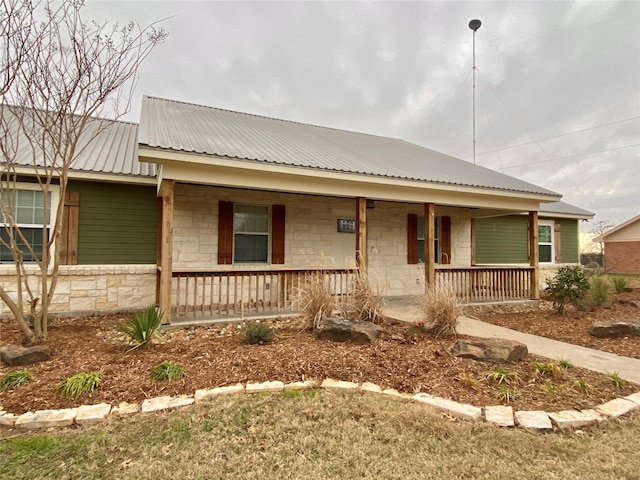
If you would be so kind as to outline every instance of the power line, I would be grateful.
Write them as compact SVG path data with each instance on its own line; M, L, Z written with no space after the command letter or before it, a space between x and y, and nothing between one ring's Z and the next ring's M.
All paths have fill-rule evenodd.
M640 146L640 142L636 144L633 144L619 147L615 147L607 149L601 150L578 154L560 157L551 158L549 156L547 160L536 161L534 162L529 162L525 164L520 164L508 166L503 168L503 170L514 168L527 166L551 162L558 160L573 158L595 154L600 153L605 153L611 151L619 150L629 148Z
M583 132L605 127L640 119L640 116L636 116L625 119L595 126L581 129L562 134L557 135L521 143L512 145L498 149L477 154L477 156L481 156L506 150L518 147L537 143L538 142L554 139Z

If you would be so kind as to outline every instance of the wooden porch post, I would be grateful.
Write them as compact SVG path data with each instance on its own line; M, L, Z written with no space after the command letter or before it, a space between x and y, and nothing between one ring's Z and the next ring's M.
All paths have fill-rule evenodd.
M531 275L530 286L531 297L534 299L539 299L539 261L538 238L538 215L537 211L530 211L528 216L529 236L529 258L530 266L533 267L533 271Z
M357 197L356 202L356 264L359 269L366 269L367 247L367 230L366 207L366 199L363 197Z
M433 203L425 203L424 222L424 231L425 235L424 250L425 272L425 291L435 286L435 254L434 250L435 244L435 209Z
M160 186L159 195L162 199L159 251L158 256L159 283L158 288L158 298L157 300L159 309L163 314L163 323L167 324L171 323L171 292L172 270L173 234L174 192L175 180L162 180Z

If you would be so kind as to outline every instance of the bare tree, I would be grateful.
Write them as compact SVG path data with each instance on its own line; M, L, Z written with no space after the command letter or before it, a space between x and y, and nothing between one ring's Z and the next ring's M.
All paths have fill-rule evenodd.
M117 119L128 111L138 68L154 47L165 40L166 32L153 26L141 28L134 21L122 26L105 23L85 22L82 17L82 1L55 1L3 0L0 9L0 42L2 46L0 100L0 208L4 228L0 233L0 259L13 261L17 278L14 289L0 287L0 298L15 318L29 342L46 341L49 307L54 295L58 277L64 202L69 170L83 150ZM30 209L26 208L17 181L30 177L35 193L30 196ZM30 215L26 223L20 215Z

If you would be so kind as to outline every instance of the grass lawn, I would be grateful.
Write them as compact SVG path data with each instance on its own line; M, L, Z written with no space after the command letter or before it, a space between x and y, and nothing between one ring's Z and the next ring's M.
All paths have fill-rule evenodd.
M454 420L432 413L423 406L375 395L341 394L315 391L226 398L167 414L137 415L122 419L114 418L94 427L42 433L24 433L13 430L0 430L0 477L14 480L51 478L114 479L200 479L233 478L278 479L301 478L350 478L417 479L435 478L546 479L556 478L607 479L637 479L640 475L640 457L637 453L640 424L639 414L586 429L582 432L541 434L514 429L500 429L491 425Z

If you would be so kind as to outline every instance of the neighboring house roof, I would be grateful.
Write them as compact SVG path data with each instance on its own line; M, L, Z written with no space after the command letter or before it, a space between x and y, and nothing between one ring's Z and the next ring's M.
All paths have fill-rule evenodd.
M155 178L157 165L138 161L138 125L134 123L93 118L88 122L82 137L78 144L78 153L69 170L70 172L118 175ZM20 147L14 160L17 166L34 167L33 151L25 137L20 142ZM42 167L44 163L41 157L36 156L35 165ZM104 129L93 138L100 128Z
M557 216L562 216L580 218L588 219L593 218L595 214L591 212L561 201L556 202L544 203L540 203L540 214L551 214Z
M143 100L139 136L140 147L147 147L178 152L331 171L453 185L540 195L558 200L560 194L501 173L401 140L299 123L181 102L145 96Z
M640 225L636 225L636 223L640 223L640 214L632 218L596 237L591 241L596 242L606 242L608 237L617 234L626 229L630 227L637 227L634 229L640 231Z

